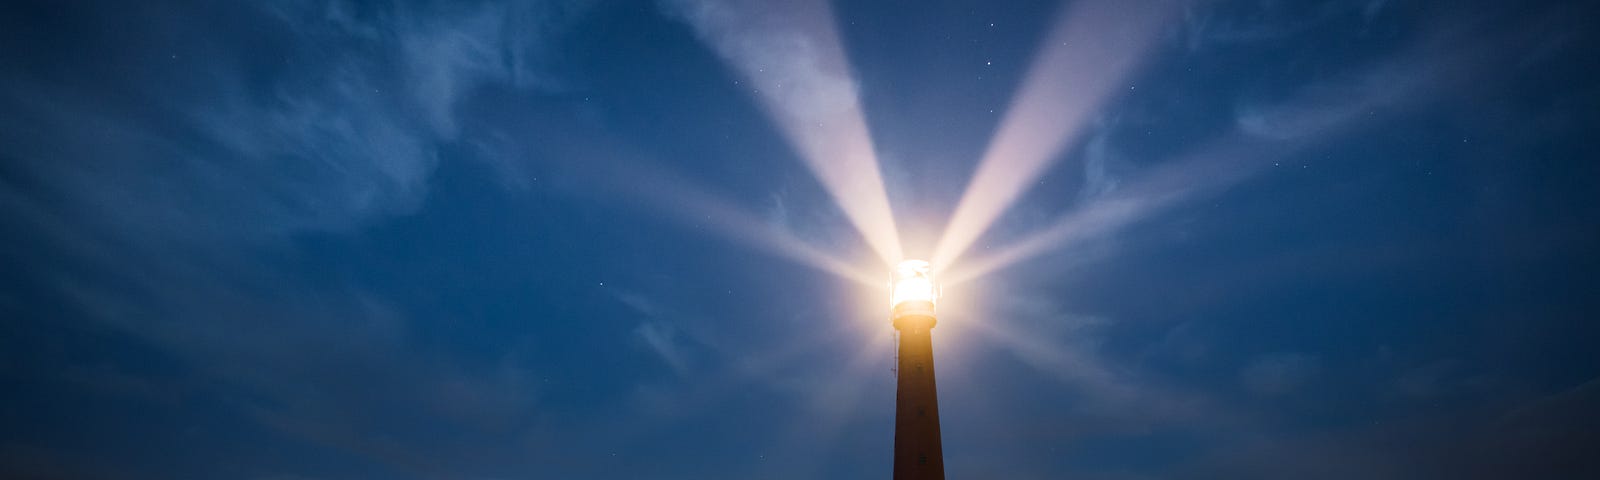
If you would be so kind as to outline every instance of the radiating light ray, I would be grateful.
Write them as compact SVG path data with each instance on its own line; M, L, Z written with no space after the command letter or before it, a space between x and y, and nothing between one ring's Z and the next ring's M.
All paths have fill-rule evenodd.
M750 2L707 0L681 0L677 2L702 39L749 82L748 91L756 97L807 166L886 265L892 265L902 258L901 246L872 142L859 103L857 86L840 42L829 3L824 0L786 0L766 2Z
M1033 64L961 198L931 260L935 266L951 266L1028 187L1076 137L1091 115L1125 86L1123 80L1137 67L1160 27L1172 15L1180 2L1153 0L1079 0L1064 11Z
M1075 401L1063 406L1062 414L1090 421L1080 426L1086 431L1117 432L1143 432L1159 425L1212 425L1216 424L1237 425L1245 419L1227 404L1214 402L1209 397L1146 378L1139 370L1101 354L1097 348L1100 336L1091 330L1059 330L1064 318L1033 317L1028 323L998 321L963 324L962 335L987 341L1038 372L1078 392ZM1029 312L988 312L983 318L1004 319L1028 318ZM1067 328L1080 329L1091 325L1080 325Z
M1080 208L1050 225L991 255L961 263L943 276L946 286L955 285L1013 265L1048 251L1069 248L1078 242L1104 236L1181 201L1230 187L1256 174L1279 160L1358 125L1361 120L1373 120L1380 111L1389 115L1403 107L1414 105L1440 92L1435 84L1470 72L1478 60L1465 53L1475 51L1444 40L1451 37L1429 37L1419 45L1344 80L1311 84L1283 103L1266 108L1248 109L1238 113L1238 131L1206 144L1191 153L1143 175L1124 188Z
M736 207L731 203L716 197L703 188L696 188L686 181L659 169L650 169L650 175L640 175L641 165L628 169L634 174L627 177L640 180L622 186L616 190L632 197L639 205L686 223L706 227L729 238L762 250L870 287L879 287L882 283L881 276L872 274L858 266L857 262L847 262L810 245L794 236L778 231L755 216Z
M1005 323L991 321L987 322L972 322L962 325L964 331L978 334L1000 345L1025 363L1043 372L1048 372L1064 383L1075 385L1098 396L1109 398L1130 398L1135 390L1118 378L1108 365L1082 349L1055 343L1043 338L1032 332L1024 332Z
M1108 197L1094 202L1066 215L1053 224L995 253L964 262L952 268L944 276L945 285L956 285L1016 264L1045 252L1069 248L1079 242L1100 238L1146 217L1156 210L1205 191L1235 183L1254 170L1245 168L1271 158L1279 158L1287 151L1288 145L1260 141L1246 142L1230 137L1230 142L1223 142L1151 174L1144 179Z
M652 162L638 161L639 155L616 147L617 141L602 135L578 136L580 141L572 142L562 154L586 160L574 163L565 173L585 177L594 187L583 190L592 194L599 194L610 200L621 200L645 210L691 226L702 227L731 240L870 287L881 288L883 277L859 267L861 262L845 261L772 226L756 216L713 194L710 190Z

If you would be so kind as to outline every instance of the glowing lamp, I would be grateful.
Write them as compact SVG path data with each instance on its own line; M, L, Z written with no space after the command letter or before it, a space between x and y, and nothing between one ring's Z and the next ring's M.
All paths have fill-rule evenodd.
M905 260L897 265L891 287L891 320L898 320L903 317L918 316L931 318L935 317L935 307L939 294L938 284L933 279L931 266L928 262L920 260Z

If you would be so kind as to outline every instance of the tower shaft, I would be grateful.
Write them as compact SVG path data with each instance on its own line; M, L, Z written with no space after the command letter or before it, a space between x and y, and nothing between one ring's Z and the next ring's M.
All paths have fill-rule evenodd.
M894 319L894 326L899 332L896 409L896 422L894 442L894 480L944 480L944 471L931 337L931 330L936 322L933 316L913 315Z

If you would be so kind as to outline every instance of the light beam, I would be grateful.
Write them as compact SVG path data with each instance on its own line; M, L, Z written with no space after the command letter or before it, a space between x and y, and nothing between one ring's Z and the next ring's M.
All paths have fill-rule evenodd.
M585 188L585 192L602 195L606 200L620 200L686 225L708 229L712 232L754 248L873 288L882 288L881 277L867 272L856 262L845 261L765 222L759 217L712 193L710 189L692 182L671 170L658 166L659 162L637 161L642 156L615 146L621 143L603 135L581 135L575 135L580 140L563 145L568 148L558 150L564 154L585 161L573 163L564 173L586 177L599 188Z
M902 258L901 245L875 153L859 103L857 87L836 31L830 5L825 0L788 0L761 2L702 0L681 0L674 2L694 26L698 35L749 82L744 89L756 97L809 169L884 263L891 266Z
M1249 141L1231 137L1226 141L1217 143L1173 164L1155 171L1118 192L1073 211L1052 224L995 253L964 262L943 275L947 284L956 285L1013 265L1046 252L1068 248L1076 243L1104 236L1144 218L1158 209L1203 192L1233 184L1257 170L1252 167L1272 158L1282 158L1293 146L1288 144L1260 141Z
M1047 39L966 189L931 259L934 265L951 266L1028 187L1076 137L1087 119L1124 86L1123 80L1139 63L1158 30L1179 3L1156 0L1079 0L1064 11Z
M837 275L867 286L878 287L882 282L853 263L842 260L790 235L776 230L756 217L711 194L705 188L696 188L686 181L659 169L650 169L652 174L640 176L641 181L631 182L618 190L630 195L641 205L686 223L707 227L716 232L745 244L816 269ZM636 175L642 166L635 166L632 170Z
M942 276L947 285L955 285L1013 265L1049 251L1067 248L1079 242L1108 234L1151 215L1158 210L1187 199L1225 189L1265 170L1274 162L1372 120L1381 111L1388 114L1423 101L1438 93L1437 82L1463 75L1473 63L1466 52L1477 52L1431 37L1415 47L1353 75L1306 86L1285 102L1265 108L1243 109L1237 114L1237 130L1147 173L1120 190L1069 213L1060 220L991 255L967 261Z

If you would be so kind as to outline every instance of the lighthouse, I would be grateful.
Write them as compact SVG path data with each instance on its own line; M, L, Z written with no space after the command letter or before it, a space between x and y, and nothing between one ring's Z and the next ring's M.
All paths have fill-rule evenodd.
M944 474L931 331L936 324L936 306L939 290L928 261L906 260L897 265L891 287L890 321L898 333L897 380L893 475L894 480L944 480Z

